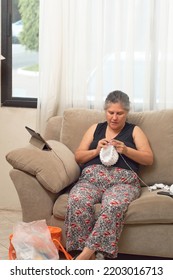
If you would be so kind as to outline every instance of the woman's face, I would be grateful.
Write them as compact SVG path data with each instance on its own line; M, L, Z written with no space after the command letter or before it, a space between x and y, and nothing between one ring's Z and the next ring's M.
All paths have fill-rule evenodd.
M114 130L118 131L122 129L123 128L126 121L126 116L127 118L128 111L123 108L121 103L110 103L106 111L106 117L108 125L112 130Z

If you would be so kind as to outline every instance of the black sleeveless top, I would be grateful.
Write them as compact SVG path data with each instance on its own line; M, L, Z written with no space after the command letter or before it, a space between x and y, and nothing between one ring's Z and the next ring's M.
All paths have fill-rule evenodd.
M135 125L126 122L124 127L120 132L114 139L124 142L127 147L130 147L136 149L135 143L134 143L132 135ZM91 150L96 148L99 140L105 138L106 130L107 126L107 122L103 122L98 124L94 133L93 141L91 143L89 149ZM123 158L120 155L118 161L113 166L122 168L130 170L130 167L133 171L137 172L139 168L139 164L136 162L130 159L124 155L123 156L122 154ZM98 156L85 163L83 166L81 166L82 169L88 166L95 164L102 164L100 160L99 154ZM123 157L125 160L124 162Z

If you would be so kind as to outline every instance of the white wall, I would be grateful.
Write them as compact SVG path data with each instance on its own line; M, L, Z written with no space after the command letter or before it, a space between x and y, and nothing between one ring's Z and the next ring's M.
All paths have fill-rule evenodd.
M5 107L0 107L0 209L13 209L20 210L20 204L17 193L13 184L9 176L9 171L12 167L6 160L5 155L10 151L14 149L23 147L27 145L30 138L28 133L25 128L26 125L34 129L35 129L36 125L36 109L17 108Z
M27 145L30 138L28 133L25 128L26 125L34 129L35 129L36 125L36 114L37 110L35 109L18 108L4 107L0 107L0 209L12 209L21 210L20 204L17 193L13 184L9 176L9 172L12 167L6 160L5 155L10 151L16 148L19 148ZM0 39L1 37L1 20L0 22ZM1 4L0 6L0 19L1 17ZM0 77L1 75L1 66L0 68ZM1 96L1 90L0 92L0 98ZM2 1L0 0L0 5Z

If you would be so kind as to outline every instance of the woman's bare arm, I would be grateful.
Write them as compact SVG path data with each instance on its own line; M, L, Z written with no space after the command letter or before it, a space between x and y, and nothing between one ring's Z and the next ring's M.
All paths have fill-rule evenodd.
M124 155L137 162L140 164L145 165L151 165L153 162L153 153L150 146L147 138L143 131L137 126L135 126L133 133L133 137L135 145L136 145L136 149L131 148L126 146L123 142L116 140L115 140L113 145L114 145L119 153Z
M82 164L80 163L85 163L99 155L100 150L103 146L107 144L106 138L99 141L97 146L96 149L89 150L90 145L93 140L93 137L97 124L94 124L88 129L84 135L80 144L75 153L75 159L77 163Z

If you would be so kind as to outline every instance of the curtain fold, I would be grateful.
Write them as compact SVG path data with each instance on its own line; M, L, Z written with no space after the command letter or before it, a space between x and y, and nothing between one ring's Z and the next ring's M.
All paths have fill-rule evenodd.
M132 110L137 111L173 108L173 99L172 95L173 87L173 81L172 77L173 67L173 1L169 0L50 0L42 0L40 3L40 49L39 53L40 77L40 89L38 103L37 126L39 131L44 131L46 121L51 117L55 115L61 115L65 108L74 107L96 108L102 110L103 106L103 101L109 92L116 89L124 91L129 95L132 105Z

